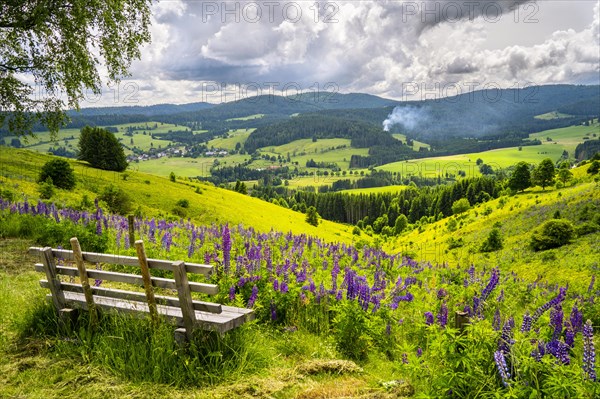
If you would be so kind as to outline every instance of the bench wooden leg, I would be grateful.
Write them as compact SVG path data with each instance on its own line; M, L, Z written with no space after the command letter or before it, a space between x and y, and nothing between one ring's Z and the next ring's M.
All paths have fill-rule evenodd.
M188 343L188 339L187 335L186 330L185 328L177 328L174 333L174 337L175 341L179 347L183 347Z
M59 310L59 323L60 327L64 329L68 333L72 332L74 326L78 316L78 312L77 309L68 308L64 308Z

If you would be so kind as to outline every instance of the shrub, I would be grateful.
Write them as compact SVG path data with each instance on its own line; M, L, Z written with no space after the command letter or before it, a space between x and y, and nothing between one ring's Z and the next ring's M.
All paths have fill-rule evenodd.
M16 196L14 192L8 189L0 188L0 198L1 198L7 201L12 202L15 200Z
M462 247L464 245L464 241L462 237L457 239L453 238L455 237L450 237L447 241L448 249L451 250L453 249Z
M42 183L47 181L49 177L52 184L56 187L68 190L75 188L75 176L73 170L68 162L62 159L53 159L44 164L40 172L38 179L38 183Z
M482 244L480 248L480 252L491 252L499 250L503 248L503 244L501 235L499 229L493 228L486 239Z
M120 214L124 215L131 211L132 206L131 201L129 197L123 190L116 186L110 185L104 189L99 198L106 203L111 212Z
M181 199L176 202L177 207L178 206L184 208L189 208L189 200L185 199Z
M360 236L361 232L360 233L360 228L358 226L354 226L353 231L352 229L352 234L355 235Z
M54 184L53 186L52 179L49 177L44 181L38 184L38 190L41 199L50 199L55 193Z
M577 236L583 236L585 235L594 233L600 230L600 226L597 224L593 222L586 222L582 224L575 227L575 232Z
M461 198L453 203L452 206L452 211L454 215L466 212L470 208L470 204L467 198Z
M545 250L547 249L559 247L568 243L573 235L574 231L572 223L563 219L553 219L545 222L533 232L530 243L531 248L535 251Z
M406 229L408 225L408 220L407 218L403 213L396 218L394 228L394 233L397 235L401 233Z
M316 210L315 206L310 206L312 207L309 207L306 213L306 222L314 226L318 226L319 220L318 222L319 215Z
M169 178L171 182L175 182L176 180L176 176L174 172L170 172Z
M172 209L172 213L182 218L188 217L187 216L187 212L186 208L178 205Z

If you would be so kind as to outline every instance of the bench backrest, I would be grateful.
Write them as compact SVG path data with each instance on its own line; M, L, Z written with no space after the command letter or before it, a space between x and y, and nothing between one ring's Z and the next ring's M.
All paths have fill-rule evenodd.
M190 319L190 331L195 320L194 310L218 314L222 312L221 304L191 300L191 292L210 294L218 294L218 285L188 281L187 272L209 276L213 273L213 266L146 258L142 241L136 242L138 257L88 252L81 252L78 241L74 238L72 242L74 250L33 247L29 248L29 253L40 258L42 262L35 265L35 270L46 274L47 280L41 280L40 285L45 288L49 288L52 294L52 300L59 311L65 307L65 292L81 293L85 294L88 308L94 307L93 296L97 296L147 304L152 317L157 317L156 304L180 308L183 315L183 320ZM114 264L139 267L142 274L115 272L85 268L84 262ZM88 279L103 280L145 287L145 292L131 291L89 285ZM173 279L150 276L149 269L154 269L172 271L174 275ZM154 295L153 288L173 289L177 291L177 297ZM68 283L60 280L59 275L75 277L79 277L80 283ZM57 265L56 259L74 262L78 267Z

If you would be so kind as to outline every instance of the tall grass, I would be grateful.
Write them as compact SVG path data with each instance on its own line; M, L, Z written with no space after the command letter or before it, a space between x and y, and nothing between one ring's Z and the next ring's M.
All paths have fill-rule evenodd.
M254 373L268 366L273 355L263 341L255 326L248 325L222 335L214 332L197 331L191 341L183 346L179 346L174 339L174 326L165 321L154 326L149 318L137 318L112 312L103 312L96 327L90 325L87 311L82 313L70 326L59 323L54 309L50 303L42 302L27 312L20 330L20 342L24 347L29 342L43 340L53 342L49 349L54 357L74 359L99 367L133 382L151 382L179 387L212 385L239 379L243 375Z

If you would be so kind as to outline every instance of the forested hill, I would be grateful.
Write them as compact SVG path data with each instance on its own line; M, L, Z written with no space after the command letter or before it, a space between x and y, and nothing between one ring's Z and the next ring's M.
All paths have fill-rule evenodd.
M318 114L308 114L292 117L285 121L267 126L260 127L251 134L245 144L246 151L251 152L259 148L267 146L275 146L291 142L300 139L312 138L316 139L331 138L346 138L351 139L351 146L357 148L366 148L378 145L385 146L402 147L401 143L390 135L383 131L381 127L366 123L347 120L331 116Z
M435 100L403 102L397 109L399 111L398 124L392 126L391 131L408 134L413 138L427 141L451 137L473 137L500 138L508 135L526 137L529 133L577 124L593 117L598 117L600 112L600 86L549 85L547 86L534 86L523 89L483 90ZM382 108L374 109L327 110L321 114L379 125L394 111L394 105ZM562 117L551 119L536 118L536 116L555 111ZM407 120L411 123L401 123Z

